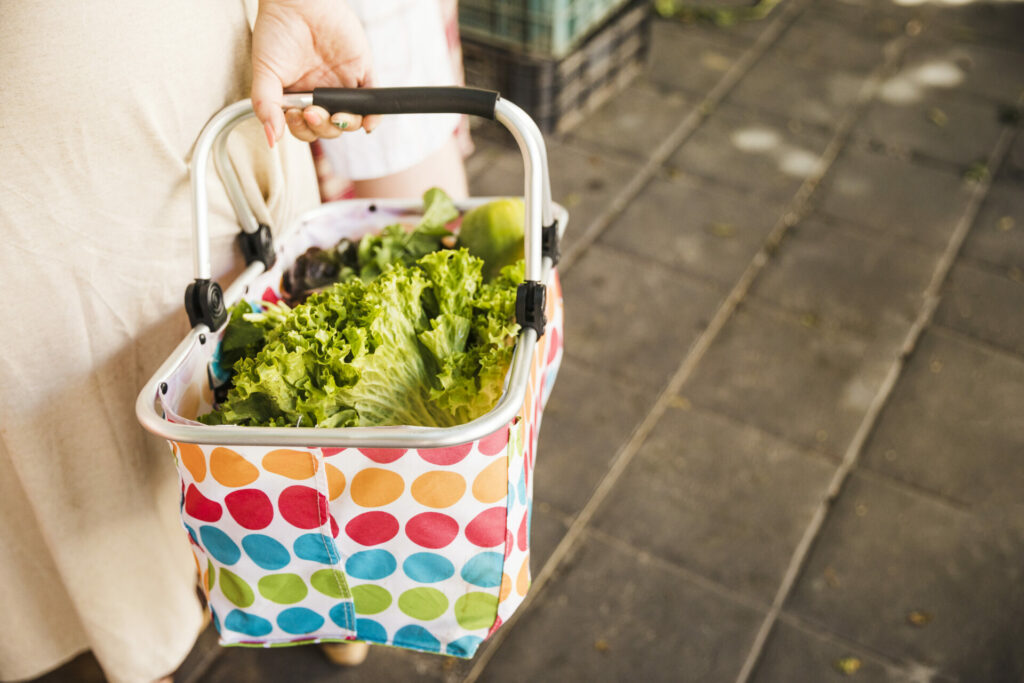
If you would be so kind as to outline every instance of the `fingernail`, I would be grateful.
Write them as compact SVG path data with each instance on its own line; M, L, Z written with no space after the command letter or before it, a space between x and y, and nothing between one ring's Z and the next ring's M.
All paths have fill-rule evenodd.
M267 138L268 144L270 148L273 148L275 141L275 137L273 129L271 123L267 122L264 126L265 133Z
M347 120L332 120L332 124L338 128L343 130L347 128L349 124Z

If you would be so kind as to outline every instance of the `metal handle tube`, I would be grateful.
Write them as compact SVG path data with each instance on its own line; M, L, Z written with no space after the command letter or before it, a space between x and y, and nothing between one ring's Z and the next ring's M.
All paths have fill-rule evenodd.
M445 110L441 103L449 101L448 110L462 111L496 119L509 129L523 153L525 175L524 196L526 227L524 242L526 279L538 281L542 278L541 227L554 222L546 150L542 135L534 122L521 108L493 93L459 88L409 88L405 89L362 89L353 91L325 90L327 94L344 103L358 92L365 113L375 113L374 103L392 112L401 109L408 112ZM196 142L190 166L193 210L194 271L197 279L211 279L208 215L207 172L210 155L214 157L216 168L243 230L253 233L258 226L227 153L226 143L229 132L242 121L254 115L250 100L242 100L223 109L207 123ZM314 95L310 93L285 95L284 108L303 108L314 103ZM411 103L402 99L412 97Z

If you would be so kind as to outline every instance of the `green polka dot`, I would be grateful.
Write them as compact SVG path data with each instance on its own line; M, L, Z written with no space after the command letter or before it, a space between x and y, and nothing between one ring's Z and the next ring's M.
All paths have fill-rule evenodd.
M310 583L316 590L323 594L333 598L346 598L351 597L348 591L344 575L339 571L335 569L322 569L317 571L311 576Z
M386 590L378 586L370 584L362 584L364 585L355 586L351 589L354 606L356 613L360 614L369 615L376 614L385 610L392 604L392 595Z
M308 592L305 584L300 576L290 573L283 573L264 576L258 581L258 590L263 597L273 602L281 604L294 604L305 598Z
M216 572L215 568L208 559L208 568L207 572L206 585L207 591L211 591L215 584L215 580Z
M243 608L251 606L253 604L255 597L251 587L242 579L228 570L222 568L220 571L220 588L225 597L235 605Z
M483 628L489 628L494 622L497 612L498 596L481 592L472 592L462 596L455 602L454 611L458 624L466 630L475 630Z
M398 606L402 612L413 618L426 621L435 619L442 615L448 608L449 602L447 598L440 590L429 587L420 587L408 590L401 594L398 601Z

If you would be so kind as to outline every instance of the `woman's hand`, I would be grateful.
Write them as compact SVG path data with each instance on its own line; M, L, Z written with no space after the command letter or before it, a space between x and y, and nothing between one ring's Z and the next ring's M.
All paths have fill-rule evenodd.
M364 87L372 85L372 70L370 49L361 22L343 0L261 0L253 34L253 74L251 96L256 115L263 123L270 146L283 135L285 123L297 138L309 142L319 137L334 138L343 132L363 128L369 132L377 123L379 117L339 113L329 116L327 111L320 107L282 111L284 90L307 91L319 86Z

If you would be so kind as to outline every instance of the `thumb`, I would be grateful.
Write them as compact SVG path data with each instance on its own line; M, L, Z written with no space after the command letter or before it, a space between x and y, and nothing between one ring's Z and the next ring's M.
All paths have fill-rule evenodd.
M283 85L274 72L257 63L254 68L250 95L254 111L257 117L264 125L270 146L273 147L274 142L280 139L284 133L285 125L285 118L282 110L283 98Z

